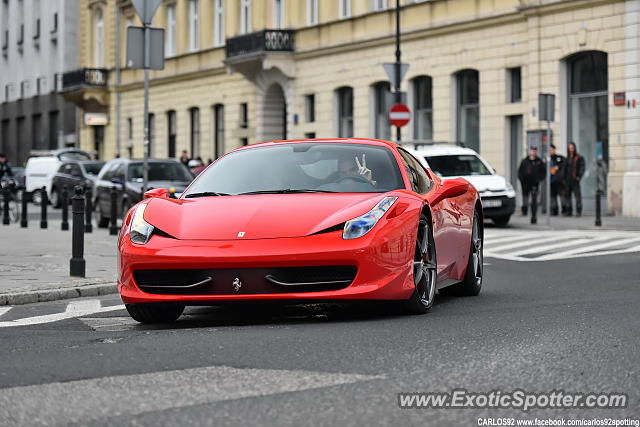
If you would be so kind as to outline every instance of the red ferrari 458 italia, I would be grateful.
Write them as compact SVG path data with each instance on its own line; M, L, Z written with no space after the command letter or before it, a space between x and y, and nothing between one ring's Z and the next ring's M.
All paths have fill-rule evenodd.
M483 225L481 201L474 187L463 179L441 180L399 145L385 141L365 139L310 140L265 142L237 149L220 158L199 175L178 199L169 198L164 188L151 190L127 213L119 237L119 266L118 289L129 313L137 321L148 323L175 321L187 305L216 305L233 301L272 300L298 302L365 300L399 301L409 313L426 313L432 305L436 292L459 295L477 295L481 288L483 272Z

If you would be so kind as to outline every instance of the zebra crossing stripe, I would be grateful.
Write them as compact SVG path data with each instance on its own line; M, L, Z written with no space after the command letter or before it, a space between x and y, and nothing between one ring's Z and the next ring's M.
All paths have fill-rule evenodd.
M570 246L575 246L580 245L591 242L593 241L589 239L578 239L576 240L570 240L555 244L541 246L537 246L514 253L513 255L520 256L533 254L538 253L547 253L551 250L562 248Z
M525 246L530 246L534 244L537 245L543 244L546 242L557 240L559 238L556 236L548 236L548 237L537 239L533 241L530 239L521 240L517 242L504 245L500 245L496 247L487 244L488 248L491 252L502 252Z
M0 307L0 316L4 315L6 313L10 310L11 310L12 307Z
M634 238L629 238L610 241L609 242L596 245L591 245L566 251L553 254L555 256L564 256L577 254L587 252L591 252L612 247L621 246L638 241L640 241L640 237L632 237Z

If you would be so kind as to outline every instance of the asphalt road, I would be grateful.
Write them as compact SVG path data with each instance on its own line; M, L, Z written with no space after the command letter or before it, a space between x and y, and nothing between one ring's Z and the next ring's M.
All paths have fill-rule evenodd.
M118 296L101 297L100 301L63 301L15 307L0 316L2 322L75 310L79 316L27 326L0 327L0 425L218 425L379 425L454 426L477 425L480 417L511 417L522 419L640 418L640 267L637 253L539 262L519 262L486 257L485 284L480 296L464 298L438 297L431 312L423 316L405 316L386 306L373 305L276 307L191 308L174 326L151 327L134 324L118 306ZM627 409L533 409L527 412L516 409L399 409L398 392L446 392L461 388L476 392L523 389L528 392L549 392L559 389L576 392L620 392L630 395ZM84 314L82 310L94 305L111 308L102 313Z

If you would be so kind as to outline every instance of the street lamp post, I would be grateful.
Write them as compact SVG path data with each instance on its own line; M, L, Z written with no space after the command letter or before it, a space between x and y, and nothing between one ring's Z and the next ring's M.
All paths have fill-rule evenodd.
M395 103L400 105L401 101L401 59L400 36L401 36L400 29L400 0L396 0L396 37L395 44L396 42L395 56L396 60L395 65ZM401 127L397 125L396 130L396 138L399 144L401 140Z

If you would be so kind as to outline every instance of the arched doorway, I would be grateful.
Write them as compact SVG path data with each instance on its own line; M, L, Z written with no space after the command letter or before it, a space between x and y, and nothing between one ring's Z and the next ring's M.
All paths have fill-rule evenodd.
M285 94L281 86L274 82L267 90L265 94L263 106L263 140L267 141L272 140L278 140L287 139L287 111Z
M608 164L609 131L608 126L608 81L607 54L599 51L586 51L574 54L566 58L568 90L567 114L568 122L568 136L567 143L575 142L578 152L584 157L586 169L581 185L585 208L589 209L594 203L589 201L595 199L596 185L596 157L601 154Z

